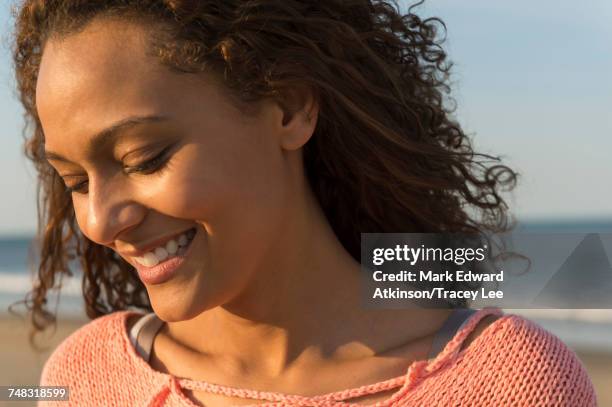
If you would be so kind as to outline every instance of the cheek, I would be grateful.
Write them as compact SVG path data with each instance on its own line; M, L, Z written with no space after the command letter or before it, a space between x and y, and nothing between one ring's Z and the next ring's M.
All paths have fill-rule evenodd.
M159 189L159 197L152 197L151 202L164 202L166 206L165 212L174 216L189 219L211 221L229 216L241 218L264 216L266 212L277 211L284 197L281 161L272 154L252 149L235 147L219 149L196 145L186 146L171 160Z
M75 217L78 225L81 231L86 234L87 228L86 230L87 224L87 199L85 196L81 196L75 195L72 199L73 206L75 213Z
M212 154L210 149L195 146L177 156L168 169L165 179L164 193L162 197L151 201L164 202L165 207L159 211L175 217L197 221L204 225L210 236L209 243L211 251L216 252L216 258L236 258L237 250L251 258L262 252L278 234L276 230L282 225L287 204L287 192L280 158L260 150L251 150L249 154L241 154L237 147Z

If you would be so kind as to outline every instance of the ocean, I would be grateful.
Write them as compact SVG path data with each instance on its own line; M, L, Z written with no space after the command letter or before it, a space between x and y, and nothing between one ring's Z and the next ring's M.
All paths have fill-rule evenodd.
M576 350L612 352L612 309L594 310L539 310L514 309L505 311L528 317L555 334ZM31 237L0 236L0 314L6 314L10 304L23 299L35 280L28 262L37 256L29 253L31 241ZM612 233L612 219L587 221L533 221L520 224L514 229L518 232L583 233ZM75 269L75 276L65 281L59 298L54 294L50 300L50 309L55 309L61 317L76 318L85 318L81 293L81 273ZM21 314L26 312L22 304L14 309Z

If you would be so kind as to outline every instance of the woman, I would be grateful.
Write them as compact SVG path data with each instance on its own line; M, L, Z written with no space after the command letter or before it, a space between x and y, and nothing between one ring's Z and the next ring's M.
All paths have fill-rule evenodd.
M39 282L29 301L38 331L54 321L45 308L46 293L70 272L66 262L73 256L82 261L87 314L95 319L75 332L56 349L44 367L40 384L69 386L71 404L82 406L118 405L217 406L256 404L317 406L380 405L596 405L592 386L577 357L555 337L525 319L489 307L466 317L447 309L365 310L360 306L360 232L474 232L507 230L506 207L498 191L515 183L515 173L501 164L487 165L475 154L460 127L450 119L444 102L450 65L437 41L438 20L422 20L410 12L403 16L387 1L81 0L25 0L19 9L16 29L15 62L20 95L32 127L25 149L40 173L42 244Z

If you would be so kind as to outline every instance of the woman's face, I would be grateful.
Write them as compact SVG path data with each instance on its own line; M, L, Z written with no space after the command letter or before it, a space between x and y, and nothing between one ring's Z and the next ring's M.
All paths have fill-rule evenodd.
M291 189L296 177L303 176L298 146L312 134L314 123L284 126L283 109L271 101L261 102L257 116L246 116L232 105L223 89L213 81L212 76L175 73L146 54L146 29L136 25L108 20L96 20L79 33L61 39L51 39L45 46L37 87L37 106L44 133L48 159L70 188L77 221L83 233L94 242L111 248L140 270L154 309L165 320L185 320L202 311L230 300L242 290L265 256L276 247L294 197ZM173 257L174 245L171 240L178 244L180 262L173 262L176 271L152 273L165 278L146 277L147 270L166 256ZM182 233L190 237L196 231L191 241L179 237Z

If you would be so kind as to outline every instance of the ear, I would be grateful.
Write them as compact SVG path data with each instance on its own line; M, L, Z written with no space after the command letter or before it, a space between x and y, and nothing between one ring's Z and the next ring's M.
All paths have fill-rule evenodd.
M311 87L305 86L295 86L282 92L282 96L279 98L278 103L282 109L281 138L280 142L283 149L288 150L295 150L301 148L310 138L313 134L318 120L319 104L316 96Z

